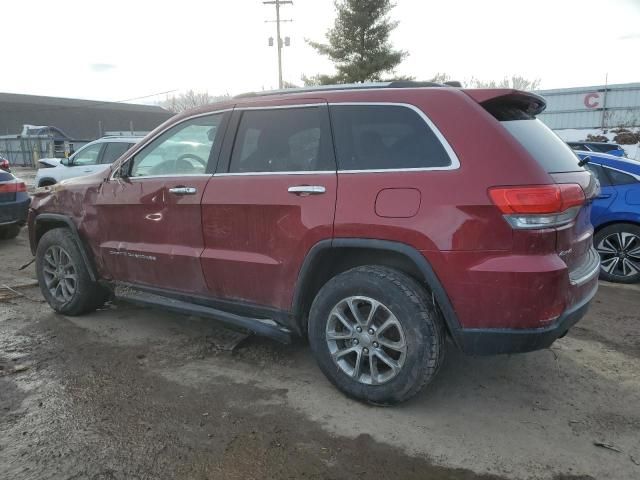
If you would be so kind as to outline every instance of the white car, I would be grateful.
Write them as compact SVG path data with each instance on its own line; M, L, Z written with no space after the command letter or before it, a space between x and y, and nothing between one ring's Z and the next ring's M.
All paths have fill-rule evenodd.
M34 184L38 187L52 185L66 179L93 174L108 168L112 163L143 138L142 136L114 136L112 137L104 137L83 146L67 159L45 158L39 160L39 168L36 175Z

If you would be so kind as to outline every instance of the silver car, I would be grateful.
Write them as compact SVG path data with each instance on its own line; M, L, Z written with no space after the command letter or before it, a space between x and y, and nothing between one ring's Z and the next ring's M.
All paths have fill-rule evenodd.
M46 158L39 160L39 166L34 183L38 187L49 186L66 179L93 174L105 169L135 144L142 140L143 136L115 136L111 137L104 137L83 146L68 158L64 159L52 158Z

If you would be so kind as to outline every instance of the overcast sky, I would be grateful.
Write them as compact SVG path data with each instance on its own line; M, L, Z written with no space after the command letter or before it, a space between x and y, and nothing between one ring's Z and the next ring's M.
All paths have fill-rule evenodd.
M75 0L4 0L0 25L3 41L0 92L7 92L107 100L125 100L171 90L206 90L212 95L275 88L277 84L276 48L268 46L268 36L275 36L275 25L264 21L276 17L273 6L263 5L261 0L99 1ZM429 80L436 72L446 72L456 79L498 79L514 74L540 79L542 89L602 84L607 73L610 84L640 81L640 0L399 0L391 15L400 23L392 35L394 45L410 53L396 73ZM282 35L291 37L291 46L283 48L284 80L300 84L301 74L331 73L331 64L305 44L304 38L321 40L334 19L333 0L294 0L294 4L282 7L282 18L295 20L282 26ZM161 99L162 96L137 101Z

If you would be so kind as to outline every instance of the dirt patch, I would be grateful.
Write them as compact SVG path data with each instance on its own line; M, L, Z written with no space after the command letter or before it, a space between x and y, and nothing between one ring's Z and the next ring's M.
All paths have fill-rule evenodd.
M588 316L568 336L544 351L523 355L472 358L449 348L440 376L413 400L394 408L374 408L347 399L333 388L318 370L304 341L285 346L259 337L243 338L231 353L226 347L236 339L223 335L212 321L139 308L118 302L92 314L75 318L56 315L41 300L37 287L19 289L24 295L0 301L0 479L203 479L298 478L323 479L370 478L427 479L640 479L640 414L638 290L603 285ZM33 279L33 269L17 270L29 257L23 233L14 244L0 244L0 253L6 266L0 273L0 282L24 283ZM595 446L595 442L614 446L617 451Z

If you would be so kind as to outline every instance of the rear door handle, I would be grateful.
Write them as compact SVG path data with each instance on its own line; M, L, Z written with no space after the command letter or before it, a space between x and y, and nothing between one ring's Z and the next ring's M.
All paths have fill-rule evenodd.
M296 186L292 186L288 188L288 192L294 194L301 196L314 195L324 194L326 192L326 188L324 186L316 185L300 185Z
M178 187L169 188L169 192L175 195L193 195L197 193L197 189L193 187L176 186Z
M611 196L611 194L604 194L602 193L595 198L599 199L603 199L610 198Z

